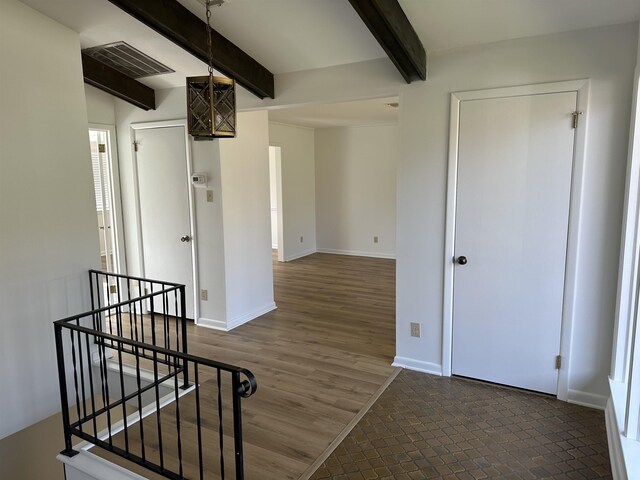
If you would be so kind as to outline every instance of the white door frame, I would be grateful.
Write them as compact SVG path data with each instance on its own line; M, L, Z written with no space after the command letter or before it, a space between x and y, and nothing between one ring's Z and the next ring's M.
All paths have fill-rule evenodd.
M118 150L115 126L107 124L89 123L88 130L99 130L107 132L107 150L108 154L111 180L111 191L110 193L113 206L112 211L114 222L113 228L115 229L115 243L114 248L117 253L116 273L122 273L126 272L126 262L124 236L122 200L121 193L120 176L118 154Z
M586 79L568 81L451 93L450 128L448 166L444 260L443 319L442 342L442 375L452 376L453 308L454 284L454 251L456 220L456 211L460 107L461 101L535 95L566 92L577 92L577 110L585 113L579 119L575 135L571 185L565 278L562 319L560 353L563 359L558 378L558 399L566 401L568 396L568 384L571 359L570 357L575 304L575 288L577 281L577 256L579 248L580 220L584 174L584 159L586 150L587 112L590 81ZM571 112L567 112L567 122L571 121Z
M284 262L284 230L283 207L282 196L283 198L282 187L282 161L281 163L283 145L276 142L270 142L268 147L275 147L279 149L279 154L276 158L276 173L277 207L277 242L278 240L277 257L279 262Z
M199 292L197 252L197 242L195 214L195 203L193 186L189 180L193 172L192 167L191 139L188 133L188 128L186 119L178 119L174 120L134 123L130 124L130 135L132 140L131 149L131 154L134 161L133 176L134 174L134 192L137 221L137 245L138 249L140 276L145 277L143 244L142 239L141 211L139 189L138 167L136 147L135 143L136 139L136 131L154 129L176 127L182 127L184 131L185 141L185 149L187 176L184 181L187 182L189 213L189 223L191 232L191 240L190 244L192 260L193 299L194 311L194 322L200 317ZM189 291L184 293L189 296Z

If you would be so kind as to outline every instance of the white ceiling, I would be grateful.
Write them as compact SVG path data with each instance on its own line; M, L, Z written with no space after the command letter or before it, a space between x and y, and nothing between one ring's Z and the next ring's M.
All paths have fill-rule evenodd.
M357 62L384 57L384 52L364 25L347 0L228 0L224 5L213 9L212 26L275 74ZM398 0L428 51L433 51L614 24L636 21L640 18L640 0ZM185 76L206 74L206 66L171 42L131 17L106 0L21 0L26 4L79 33L81 46L85 48L122 40L173 69L176 73L140 79L142 83L156 89L183 86ZM291 113L302 122L310 122L309 117L314 109L326 118L336 116L315 106ZM199 0L178 0L204 20L204 8Z
M466 46L490 43L512 39L544 35L601 26L637 21L640 17L640 0L398 0L427 50L434 51Z
M399 101L397 97L391 97L370 100L325 104L310 105L301 107L269 110L269 117L270 121L315 128L381 124L392 124L398 122L399 114L399 109L387 105Z

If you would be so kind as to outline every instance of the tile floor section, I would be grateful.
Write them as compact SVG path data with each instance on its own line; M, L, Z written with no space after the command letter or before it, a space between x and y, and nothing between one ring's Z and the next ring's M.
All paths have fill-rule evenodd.
M603 412L562 402L549 397L457 378L444 378L403 370L358 424L311 478L315 480L327 479L344 480L380 479L415 480L435 478L449 480L507 479L590 479L611 478L604 418Z

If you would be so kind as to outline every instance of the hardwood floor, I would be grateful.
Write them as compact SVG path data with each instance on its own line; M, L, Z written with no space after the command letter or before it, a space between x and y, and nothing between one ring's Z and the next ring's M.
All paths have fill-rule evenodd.
M393 372L391 365L395 351L395 261L391 260L321 254L316 254L288 263L274 262L274 284L277 309L227 333L189 325L189 351L193 354L244 367L252 371L258 380L258 390L254 396L243 401L243 421L245 472L247 480L266 480L299 479L368 401ZM182 433L186 438L195 438L193 395L189 394L180 400ZM153 440L157 435L155 420L151 415L144 424L150 455L158 452ZM207 445L217 445L217 427L211 419L204 434ZM175 431L175 420L171 414L176 405L170 405L161 426L163 431ZM211 457L206 470L217 472L218 451L212 447L204 452ZM183 457L195 459L196 443L184 440ZM170 462L177 462L176 447L166 443L164 452ZM197 478L197 470L184 464L189 478ZM113 460L113 456L95 447L92 452ZM229 415L226 411L225 432L232 432ZM203 376L200 383L214 382L213 375ZM131 430L129 442L136 443L136 429ZM233 471L231 457L226 460L227 469ZM216 410L213 405L207 414L214 418ZM232 447L232 438L225 438L225 446Z

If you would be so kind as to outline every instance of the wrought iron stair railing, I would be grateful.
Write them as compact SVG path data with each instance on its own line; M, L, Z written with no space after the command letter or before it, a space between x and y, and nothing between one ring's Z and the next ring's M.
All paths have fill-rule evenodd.
M85 441L75 449L97 446L170 479L244 478L241 400L254 394L258 385L252 373L243 368L193 355L188 352L184 285L89 270L92 311L54 322L65 447L61 454L74 457L73 436Z

